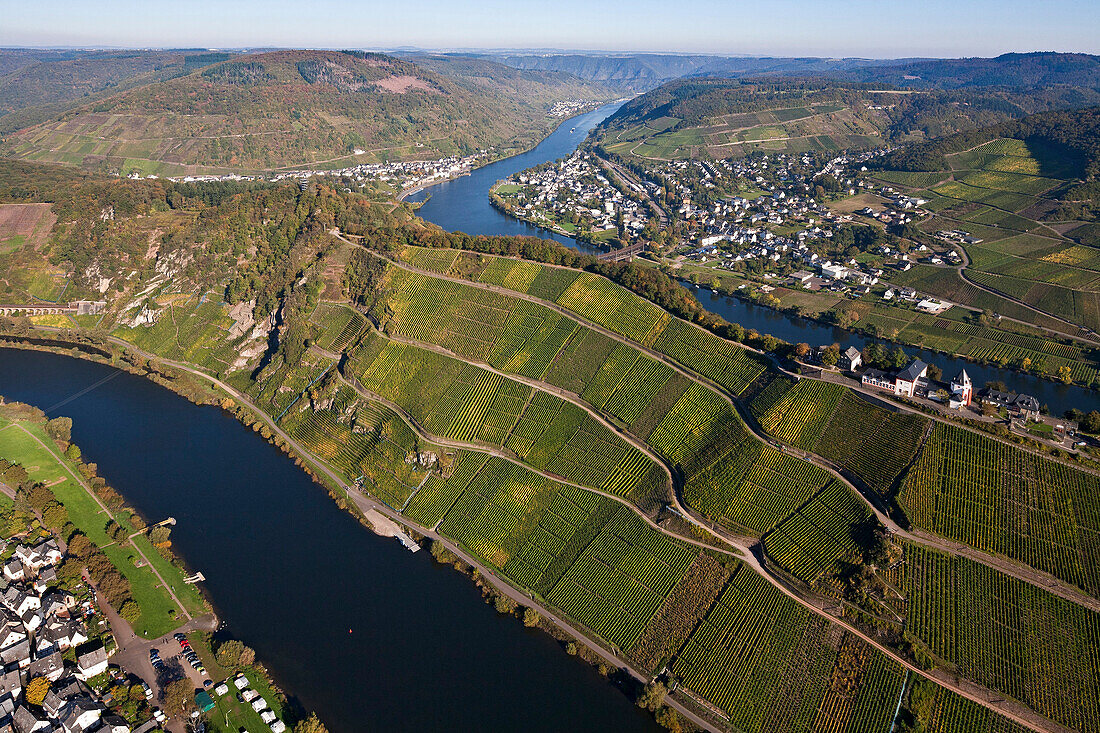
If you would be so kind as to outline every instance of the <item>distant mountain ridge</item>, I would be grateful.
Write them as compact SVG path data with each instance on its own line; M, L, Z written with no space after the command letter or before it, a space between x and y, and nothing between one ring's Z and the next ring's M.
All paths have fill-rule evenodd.
M1035 52L1006 54L993 58L928 59L902 59L743 57L661 54L592 55L574 54L475 54L480 58L488 58L516 68L565 71L582 78L615 84L630 91L645 92L673 79L686 76L714 76L732 78L755 76L818 76L856 81L887 83L913 87L950 89L973 86L1033 87L1056 84L1100 89L1100 56L1075 53Z
M173 174L227 170L268 170L289 167L341 167L374 160L420 158L468 154L494 145L526 147L548 132L553 122L546 112L554 102L566 99L608 100L615 95L600 84L553 72L522 72L487 60L427 58L420 64L378 53L294 50L236 56L92 102L9 135L0 152L13 158L74 164L107 172Z

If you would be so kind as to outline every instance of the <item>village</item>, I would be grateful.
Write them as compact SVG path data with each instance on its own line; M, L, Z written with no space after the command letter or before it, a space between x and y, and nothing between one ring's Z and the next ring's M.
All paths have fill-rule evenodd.
M565 159L517 174L495 186L491 193L495 205L510 215L562 233L597 242L618 236L621 241L629 243L637 239L649 223L650 212L637 194L624 185L615 185L594 154L577 150Z

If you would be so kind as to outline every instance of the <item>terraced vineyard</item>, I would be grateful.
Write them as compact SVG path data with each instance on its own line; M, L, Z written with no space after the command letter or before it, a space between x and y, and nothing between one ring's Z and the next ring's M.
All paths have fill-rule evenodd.
M811 450L825 430L840 399L847 390L841 386L813 380L801 380L759 416L761 426L769 433L783 442L805 450Z
M629 648L637 641L645 626L683 575L698 553L646 526L634 513L624 507L617 510L615 517L594 539L554 587L548 597L550 602L618 648Z
M764 359L730 342L676 318L665 328L653 345L654 349L677 361L684 366L712 380L733 394L740 395L750 383L766 370L767 365Z
M860 549L853 535L855 529L872 517L871 511L841 483L832 482L777 527L764 536L764 545L768 556L796 577L813 586L822 575L833 572L840 560L857 561Z
M777 729L855 731L888 730L904 677L900 667L853 639L840 639L828 633L826 623L786 597L759 576L742 566L735 572L728 585L672 664L672 672L684 687L712 702L729 716L731 726L739 730L755 732Z
M362 401L347 387L338 390L331 408L314 410L306 402L297 410L291 410L282 424L291 436L298 440L313 454L333 468L351 485L361 478L367 490L393 507L400 508L428 475L428 471L408 459L411 454L431 447L419 443L414 432L397 414L380 404Z
M1100 591L1100 481L1092 474L1040 457L982 435L937 422L913 466L904 479L898 502L914 525L989 552L1005 555L1053 574L1094 594Z
M685 480L683 495L689 505L735 530L753 535L761 535L775 527L830 481L829 475L820 468L782 453L755 440L738 419L722 425L700 451L683 465Z
M451 440L473 441L514 451L526 464L580 484L637 500L645 506L665 493L663 471L645 455L576 406L540 390L536 390L480 368L440 354L372 335L353 355L349 367L366 389L398 404L430 433Z
M187 296L163 296L163 308L154 324L132 328L124 327L114 330L116 335L147 351L173 359L186 361L221 372L227 372L238 357L228 336L234 322L228 315L228 310L219 297L212 294Z
M331 303L319 303L311 319L320 329L320 334L316 339L316 343L320 348L333 352L343 352L360 335L366 326L366 317L351 308L342 305Z
M652 303L643 299L626 289L592 273L582 272L556 301L562 306L604 327L645 346L652 346L659 335L673 319L668 313Z
M1100 615L963 557L949 556L920 546L906 545L905 589L908 600L906 631L924 641L935 654L955 665L968 677L1025 703L1031 708L1075 730L1100 731L1100 648Z

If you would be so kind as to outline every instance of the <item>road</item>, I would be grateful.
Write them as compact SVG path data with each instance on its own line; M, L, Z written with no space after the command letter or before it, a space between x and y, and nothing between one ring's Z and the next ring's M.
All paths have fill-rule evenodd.
M15 427L21 430L50 454L96 503L107 517L114 519L116 518L90 487L83 478L71 469L66 461L62 458L49 446L20 424L16 423ZM166 582L154 564L150 562L148 557L136 543L131 543L132 547L142 559L147 567L157 578L162 586L174 601L181 613L188 621L192 620L192 616L185 605L181 602L170 584Z
M813 613L843 628L911 671L947 688L976 703L1039 733L1068 733L1068 729L993 691L964 680L953 678L943 671L928 671L921 669L848 622L831 614L793 591L760 564L748 546L724 535L692 514L684 512L689 520L720 541L736 550L742 559L787 597ZM327 466L319 462L245 395L219 379L192 366L150 354L116 337L107 337L110 341L152 361L168 365L207 380L249 409L308 463L351 497L357 493ZM603 657L626 669L639 680L645 675L586 634L583 641ZM428 537L438 537L431 529L419 525L379 503L371 501L370 507ZM719 731L713 724L706 723L680 702L670 697L666 703L708 731ZM493 583L509 585L493 571L462 552L462 557ZM562 620L541 605L529 599L527 604L546 614L547 618L556 623ZM572 634L577 631L567 624L563 627Z
M628 345L675 370L683 376L717 393L738 412L750 432L760 441L773 446L785 445L786 449L827 471L853 491L892 534L909 542L951 554L959 554L1070 601L1100 612L1100 600L1058 579L1052 575L1023 564L987 553L957 542L953 542L928 533L916 533L904 529L882 511L866 489L853 483L835 464L815 454L787 445L763 432L741 401L717 383L689 369L662 353L632 341L623 336L554 303L494 285L472 281L428 271L383 257L394 266L424 275L474 287L529 301L551 309L620 343ZM712 533L716 527L685 506L677 495L673 504L692 522ZM957 422L935 415L930 415L905 405L889 403L897 409L957 426ZM880 395L850 384L851 380L823 378L818 380L842 384L857 392L881 401ZM511 379L525 381L539 389L565 391L535 380L529 380L496 371ZM780 371L796 379L817 379L788 371L776 364ZM437 350L441 347L405 339L418 347ZM658 460L667 472L669 466L648 449L646 454ZM988 436L1006 444L1031 450L994 436ZM464 357L442 349L448 356L465 361ZM578 399L570 400L591 412L590 407ZM763 356L764 352L739 344L743 348ZM641 441L631 435L633 445L637 446ZM624 438L630 434L618 431Z

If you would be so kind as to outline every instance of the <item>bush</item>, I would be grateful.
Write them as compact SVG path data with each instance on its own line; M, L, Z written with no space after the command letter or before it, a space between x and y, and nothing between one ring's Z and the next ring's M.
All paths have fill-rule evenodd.
M524 626L530 628L537 627L541 620L540 614L534 608L526 608L524 611L523 620Z
M498 595L494 600L494 606L498 613L505 614L510 614L516 612L517 604L512 599L504 595Z

